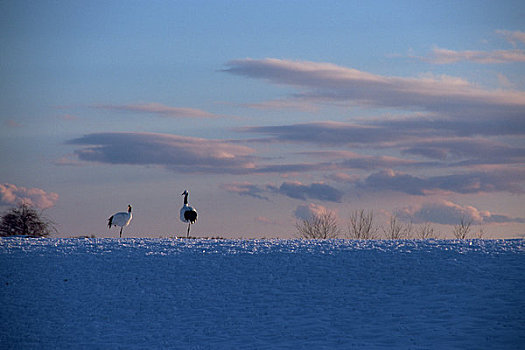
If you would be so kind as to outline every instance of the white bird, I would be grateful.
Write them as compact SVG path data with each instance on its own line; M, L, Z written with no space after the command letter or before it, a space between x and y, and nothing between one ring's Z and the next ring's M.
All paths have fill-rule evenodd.
M126 212L119 212L115 214L108 219L108 227L111 228L111 226L119 226L121 227L120 232L120 236L121 238L122 234L123 227L128 226L132 219L132 212L131 214L132 209L131 205L128 205L128 211Z
M197 220L197 213L196 209L188 205L188 198L189 192L186 190L181 194L184 195L184 204L182 208L180 210L180 220L185 223L188 223L187 237L189 237L189 235L191 224L194 224Z

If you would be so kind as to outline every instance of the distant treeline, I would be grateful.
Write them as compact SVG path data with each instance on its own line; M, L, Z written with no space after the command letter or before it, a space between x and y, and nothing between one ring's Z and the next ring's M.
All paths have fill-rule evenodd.
M360 239L424 239L441 238L432 225L428 222L417 225L410 222L407 223L400 220L397 215L391 215L387 225L380 225L375 222L373 210L367 211L362 209L351 212L346 223L346 227L342 228L341 227L334 212L330 211L325 211L312 215L306 219L302 219L296 223L297 236L300 238L313 239L326 239L337 238ZM472 221L462 217L453 228L453 235L456 239L483 238L484 234L483 229L480 228L477 232L472 233Z

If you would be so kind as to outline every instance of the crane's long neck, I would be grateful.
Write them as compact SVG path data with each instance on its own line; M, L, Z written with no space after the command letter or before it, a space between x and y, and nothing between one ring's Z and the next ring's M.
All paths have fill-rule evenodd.
M187 205L188 203L188 193L185 193L184 198L184 204Z

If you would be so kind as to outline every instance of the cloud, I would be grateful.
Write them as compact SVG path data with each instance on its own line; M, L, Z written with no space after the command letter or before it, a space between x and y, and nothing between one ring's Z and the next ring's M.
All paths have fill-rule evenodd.
M166 134L152 133L97 133L86 135L80 138L68 141L68 144L83 146L74 152L79 160L112 164L145 165L159 165L177 171L195 173L245 173L254 167L252 155L254 150L248 147L221 140L214 140Z
M443 160L450 159L468 159L461 163L464 165L483 164L523 164L525 161L525 148L523 147L509 145L501 142L488 139L464 138L450 138L446 139L440 138L432 139L413 142L405 147L401 146L403 153L423 156L427 158Z
M435 47L429 56L422 58L426 61L435 64L451 64L463 61L485 64L509 63L516 62L525 62L525 51L520 49L506 50L482 51L457 51Z
M225 184L221 187L229 192L235 193L242 196L247 196L255 198L260 199L268 200L268 198L262 194L265 192L265 189L253 184L247 182L237 183Z
M337 145L358 146L364 144L375 144L379 143L392 142L399 139L400 137L405 138L409 136L402 130L396 130L387 132L386 128L380 125L363 124L329 121L323 121L321 122L303 123L288 125L253 127L248 127L237 129L242 132L265 134L272 137L266 141L275 142L275 141L286 142L312 143L320 145ZM257 140L260 142L266 140Z
M260 165L254 168L252 172L257 174L272 173L276 173L281 175L288 174L299 173L322 170L328 168L332 166L330 163L322 162L305 163L296 163L274 164L266 164Z
M353 104L378 107L393 107L443 113L456 118L475 117L479 120L483 118L495 118L494 111L498 112L497 119L519 118L525 106L525 93L520 91L485 90L457 77L428 75L417 77L395 77L378 75L329 63L320 63L304 61L294 61L269 58L265 59L241 59L228 62L223 72L253 78L263 79L276 84L291 86L299 90L293 97L313 101L343 101Z
M487 172L472 172L456 174L426 177L418 177L403 173L396 172L392 170L386 170L371 174L365 180L358 184L359 187L372 191L382 191L387 190L401 192L413 195L423 195L442 192L450 192L464 194L471 194L497 192L525 193L523 182L525 178L525 172L522 170L507 170Z
M480 151L470 152L478 147L488 150L493 154L509 151L515 155L523 152L523 148L509 146L501 142L497 143L486 138L473 138L477 136L512 136L525 135L525 120L521 119L503 121L493 120L489 121L477 120L437 120L429 118L422 117L418 118L406 118L373 120L359 123L353 122L340 122L328 121L282 125L238 128L238 132L253 133L268 135L266 138L253 139L253 142L307 143L325 146L369 147L386 148L397 148L407 153L423 155L433 159L444 159L448 153L458 155L462 152L471 156L480 156ZM446 146L448 143L457 147Z
M328 121L274 126L252 127L238 129L242 132L266 134L266 138L253 139L259 142L303 143L331 147L347 147L397 151L404 155L428 158L425 162L389 156L360 155L349 151L324 151L304 152L303 154L322 158L323 162L308 165L303 163L303 171L318 170L328 170L337 171L347 169L358 169L367 170L403 167L411 167L464 166L506 164L511 165L525 163L525 148L519 145L515 137L525 135L525 127L524 122L509 123L493 121L487 122L475 122L435 120L423 117L417 118L379 119L364 121L360 124L353 122L336 122Z
M54 165L59 166L84 167L88 164L82 161L78 159L77 155L73 154L69 154L61 157L57 159L53 162Z
M144 104L113 105L97 105L95 108L107 110L112 110L128 112L143 113L156 114L163 117L176 118L217 118L221 116L198 109L182 107L172 107L157 103L146 103Z
M454 225L459 224L461 219L471 222L475 224L490 223L525 223L525 218L513 218L503 215L494 214L488 211L480 210L472 206L462 206L453 202L444 200L437 200L430 203L425 203L419 206L407 207L401 210L399 214L404 220L411 221L415 223L419 223L430 222L439 224Z
M298 163L270 164L263 164L256 166L252 171L259 174L268 173L289 174L322 171L338 171L350 169L367 170L381 169L387 167L389 168L422 165L422 163L410 160L406 160L394 157L384 156L369 156L359 155L353 152L343 151L312 151L308 152L298 152L302 156L306 155L312 158L323 159L320 161L314 161Z
M525 92L513 90L488 90L460 78L445 76L425 75L413 77L397 77L380 75L327 63L268 59L249 59L234 60L227 63L224 71L230 74L259 79L294 88L296 92L287 98L291 101L314 103L324 102L371 107L395 107L408 111L407 116L402 115L355 120L350 122L324 121L283 125L273 125L238 128L240 132L264 135L248 142L311 144L315 146L355 148L385 152L389 155L361 155L345 151L320 151L302 153L321 161L296 164L269 164L256 167L259 172L301 172L328 171L339 174L346 169L380 170L359 181L354 177L345 182L371 190L388 190L422 196L429 194L450 192L463 194L501 192L523 193L523 176L518 166L525 161L525 151L517 139L525 135ZM423 176L398 172L399 167L428 170L433 169L434 176ZM285 187L281 193L303 199L307 196L294 188L287 194ZM489 166L494 167L488 171L479 170ZM439 168L447 170L444 174L439 174ZM408 159L407 156L417 157L421 160ZM399 153L403 158L391 156Z
M277 193L291 198L303 200L312 199L324 201L340 202L344 193L329 185L322 183L313 183L309 185L306 185L299 182L283 182L280 186L270 185L259 186L248 182L242 183L223 184L222 188L230 192L245 196L268 200L268 198L264 193Z
M416 196L422 196L453 193L462 194L478 194L483 193L506 192L514 194L525 194L525 170L519 168L491 166L488 170L469 171L461 173L422 177L388 169L379 171L362 178L360 176L337 172L325 178L341 183L349 184L355 189L363 190L369 193L388 191L398 192ZM260 199L268 200L266 193L277 193L292 198L302 200L316 200L341 203L345 192L327 184L321 183L304 184L300 182L283 182L280 186L270 185L259 185L246 182L222 185L229 192Z
M361 147L365 146L390 147L404 143L425 142L439 138L444 139L481 136L512 136L525 135L525 120L522 116L510 117L506 119L496 114L490 119L477 119L466 116L462 119L448 118L430 115L426 116L373 119L367 121L347 122L325 121L284 125L247 127L236 129L240 132L262 134L269 137L252 140L259 142L272 142L309 143L326 146L340 146ZM480 140L475 141L480 145ZM486 138L483 142L487 142Z
M266 136L250 142L285 143L302 143L333 147L372 148L394 150L401 154L428 158L427 162L381 156L365 156L351 155L334 160L296 164L265 165L258 168L259 172L275 172L340 171L346 169L356 169L369 170L401 167L474 166L501 164L523 164L525 150L512 137L525 135L525 92L513 90L489 90L481 88L463 79L446 76L392 77L373 74L328 63L302 62L268 58L260 60L250 59L237 60L228 62L225 71L229 73L252 78L263 79L272 83L290 86L296 89L296 94L289 98L293 101L324 102L341 102L377 107L397 107L412 111L416 109L423 111L405 116L384 117L348 122L325 121L284 125L274 125L238 128L240 132L262 134ZM445 164L445 160L456 164Z
M512 43L515 47L519 43L525 44L525 32L519 31L498 30L496 30L496 33L501 35L505 37L508 42Z
M337 171L349 169L355 169L368 170L409 166L415 166L422 163L388 156L364 156L348 151L324 151L300 152L301 156L308 155L323 160L308 162L272 164L271 161L263 163L263 159L254 155L255 149L241 145L239 141L217 140L188 137L168 134L150 133L94 133L67 142L68 144L82 146L71 154L63 157L56 161L55 165L72 165L79 166L89 162L95 162L111 164L146 165L155 165L162 166L175 171L201 173L262 174L271 173L285 174L318 171ZM249 190L243 187L247 195L254 194L253 189ZM327 195L332 195L334 191L328 190Z
M327 208L321 205L316 204L312 203L310 203L306 205L300 205L295 209L294 213L294 217L300 220L307 220L313 216L315 215L319 215L323 213L327 212Z
M332 166L331 168L335 170L350 169L373 170L373 169L389 167L388 168L403 166L409 166L416 165L418 162L413 161L390 156L374 156L362 155L349 151L336 151L332 150L330 151L316 151L300 152L299 154L322 158L323 159L334 159L334 162L330 163Z
M496 33L502 36L515 47L511 50L503 50L505 49L489 51L469 50L459 51L436 47L434 47L429 55L425 57L419 57L424 61L435 64L451 64L461 62L471 62L481 64L491 64L512 63L516 62L520 63L525 62L525 51L521 49L517 49L518 44L522 44L525 43L525 32L518 31L496 30Z
M38 208L43 209L53 207L59 198L58 194L51 192L45 192L44 190L37 188L28 188L14 185L14 184L5 183L0 185L0 205L15 205L21 203L25 203Z
M299 182L285 182L278 188L274 187L272 190L280 194L287 196L291 198L304 200L311 199L315 199L325 201L337 202L341 202L344 193L335 188L326 184L320 183L313 183L309 185L305 185Z
M313 103L306 101L297 100L273 100L256 103L242 104L242 106L255 109L268 110L272 110L291 109L298 110L304 112L319 112L319 107Z
M359 181L361 176L353 174L349 174L342 172L337 172L326 176L326 178L332 180L336 182L345 183L349 183L353 184Z

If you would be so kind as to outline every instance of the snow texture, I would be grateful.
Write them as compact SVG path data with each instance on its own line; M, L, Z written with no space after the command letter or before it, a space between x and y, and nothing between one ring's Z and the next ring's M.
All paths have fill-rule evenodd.
M5 349L37 348L214 349L492 349L525 349L525 240L426 241L268 240L62 239L1 238L0 243L0 348Z

